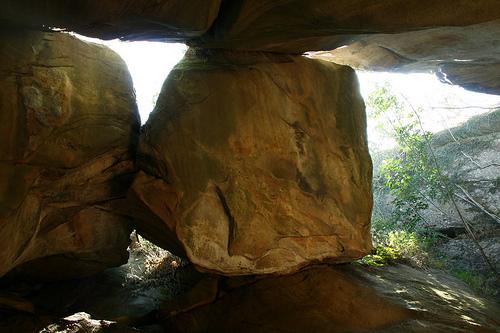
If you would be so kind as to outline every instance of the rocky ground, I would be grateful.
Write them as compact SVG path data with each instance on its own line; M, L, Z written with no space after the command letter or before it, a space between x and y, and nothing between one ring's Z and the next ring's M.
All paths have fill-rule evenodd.
M23 283L14 283L4 282L0 308L6 311L2 313L3 320L0 326L0 332L29 332L34 331L52 321L54 317L75 313L84 312L90 314L94 318L106 319L111 322L129 324L135 320L144 318L152 311L159 307L162 302L172 298L183 290L182 280L177 271L187 265L184 261L157 247L146 240L133 235L131 244L129 248L130 256L128 264L115 268L109 269L94 277L68 281L31 285L28 281ZM77 316L79 321L85 321L86 316ZM50 332L54 331L54 327L62 327L57 325L52 327Z
M142 239L131 243L129 262L121 267L109 269L96 277L63 282L32 285L19 283L3 285L0 301L0 332L170 332L204 332L208 331L229 332L296 332L300 331L359 332L489 332L500 332L499 309L494 302L480 297L461 281L438 270L419 270L399 263L377 268L359 264L329 265L314 266L291 275L264 278L253 277L227 278L198 272L189 264Z

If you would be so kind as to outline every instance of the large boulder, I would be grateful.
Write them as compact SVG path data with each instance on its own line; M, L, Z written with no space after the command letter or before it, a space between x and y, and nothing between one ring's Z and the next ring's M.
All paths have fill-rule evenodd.
M138 261L130 261L128 269L116 268L92 278L29 286L32 291L23 291L27 298L22 303L34 303L34 310L17 307L19 312L10 312L0 320L0 332L220 332L284 332L391 333L468 332L487 333L500 332L499 305L476 294L462 282L438 270L429 269L425 271L398 264L382 267L363 266L355 263L339 265L313 265L293 274L281 276L260 276L226 277L197 272L190 264L177 269L172 278L162 274L162 280L153 283L147 275L140 275L148 285L138 289L128 281L129 271ZM154 296L159 306L144 305L144 301ZM13 285L10 290L24 290L26 286ZM161 295L151 291L162 287ZM145 312L138 309L144 306L151 309Z
M138 160L141 171L133 183L131 197L135 204L131 206L141 231L160 245L177 253L182 252L199 268L229 275L288 273L308 264L321 261L346 262L367 254L371 250L370 219L372 205L371 188L371 162L367 148L365 111L354 72L350 68L303 57L268 54L191 50L167 78L155 108L142 132Z
M356 69L374 71L415 72L434 72L443 82L459 85L467 89L485 93L500 94L500 53L498 45L500 44L500 19L489 22L462 27L446 27L392 34L379 34L360 36L353 42L343 47L329 51L313 53L313 57L351 66Z
M63 29L77 32L84 35L103 39L111 39L118 38L130 40L158 40L181 41L191 38L200 36L208 30L217 16L221 0L161 0L157 1L141 0L50 0L46 1L32 0L7 0L2 3L0 14L0 23L40 29Z
M233 0L229 1L213 0L160 0L156 1L138 0L109 0L105 1L89 0L7 0L2 3L0 14L0 23L27 26L40 29L60 28L75 31L89 36L107 39L117 38L147 40L189 41L210 47L294 53L316 50L331 50L355 39L358 35L402 32L449 26L463 26L490 21L500 17L500 9L496 0L443 0L438 2L430 0L339 0L335 1L327 0Z
M0 137L3 143L0 148L0 242L2 246L0 253L0 277L15 268L26 273L33 272L38 278L61 278L85 275L126 262L129 231L129 220L114 212L111 207L115 201L123 199L134 174L133 153L139 130L139 120L131 78L123 61L108 48L83 42L66 34L29 32L3 29L0 34Z

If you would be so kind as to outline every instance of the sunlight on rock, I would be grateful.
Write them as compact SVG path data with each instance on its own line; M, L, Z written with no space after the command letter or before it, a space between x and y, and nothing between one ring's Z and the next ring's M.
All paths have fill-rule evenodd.
M433 288L429 288L440 297L447 300L456 300L456 298L452 296L447 292L437 289Z
M476 322L470 317L466 315L461 315L462 320L463 319L470 324L478 326L482 326L480 324Z
M29 333L105 332L109 333L210 332L364 332L369 333L500 332L500 216L500 25L500 0L385 1L381 0L184 0L38 1L4 0L0 9L0 203L0 332Z
M426 310L422 303L423 302L417 301L405 300L405 303L409 309L426 312L429 310Z

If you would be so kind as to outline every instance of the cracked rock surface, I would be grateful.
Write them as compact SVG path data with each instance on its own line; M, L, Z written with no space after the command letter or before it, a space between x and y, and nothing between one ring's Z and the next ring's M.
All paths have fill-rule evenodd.
M139 173L132 186L131 200L137 224L142 233L165 248L187 256L198 268L226 275L289 273L313 262L347 262L365 255L371 248L369 224L372 204L371 191L371 161L367 151L365 115L354 72L350 68L303 57L255 53L207 51L192 49L166 80L155 109L142 132L138 155Z
M13 269L44 279L61 279L92 274L105 268L126 263L129 228L129 221L110 207L123 198L133 177L134 167L132 156L139 129L139 121L131 79L124 63L115 53L104 47L83 42L65 34L31 32L3 29L0 34L0 135L2 142L0 149L0 243L0 277Z

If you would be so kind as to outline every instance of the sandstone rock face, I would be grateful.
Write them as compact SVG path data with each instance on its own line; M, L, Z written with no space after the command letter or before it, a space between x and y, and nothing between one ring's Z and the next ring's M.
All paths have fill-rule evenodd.
M419 1L389 0L314 0L237 0L223 2L218 18L212 30L199 41L202 46L293 53L318 50L330 50L350 43L361 35L404 32L443 26L463 26L490 21L500 18L500 7L495 0L470 1L466 0L446 0L437 2L430 0Z
M121 39L160 40L179 41L199 36L208 30L217 15L221 0L161 0L157 1L139 0L115 0L97 1L51 0L47 1L29 0L14 1L8 0L3 3L0 18L0 22L36 28L62 28L89 36L104 39L123 38Z
M7 0L2 4L0 12L0 25L11 25L38 29L61 28L77 32L84 35L104 39L120 38L127 40L156 40L187 43L199 47L278 52L290 54L298 54L310 51L333 51L329 56L336 62L358 68L386 71L434 71L444 81L477 91L499 94L500 56L498 55L500 7L497 0L442 0L438 2L430 0L314 0L233 0L229 1L213 0L160 0L156 1L138 0L79 1L69 0Z
M405 32L443 26L464 26L494 20L500 18L500 9L496 0L445 0L437 2L430 0L417 1L391 0L317 0L313 2L306 0L234 0L230 1L212 0L161 0L157 1L137 0L78 1L70 0L50 0L41 2L36 0L6 0L2 5L0 23L28 26L34 28L66 28L89 36L107 39L118 38L144 40L190 41L204 46L236 49L298 53L315 50L331 50L353 40L356 35ZM191 40L201 36L198 41Z
M372 204L371 191L371 162L367 150L364 107L354 73L350 68L297 56L283 56L259 53L240 53L191 50L186 57L171 73L164 85L155 109L141 135L138 162L142 171L132 185L132 196L137 205L145 210L140 226L148 237L158 240L158 234L166 234L161 245L168 249L182 247L190 260L200 268L228 275L287 273L313 262L323 261L344 262L363 256L371 249L369 224Z
M438 332L498 332L499 323L498 316L498 306L477 296L461 282L438 271L423 272L403 265L375 268L356 265L324 266L309 268L292 275L262 279L246 278L225 278L210 276L203 277L190 291L166 302L161 309L159 315L168 331L181 332L334 332L338 333L355 332L413 332L417 333Z
M452 181L460 187L455 187L456 201L462 214L472 227L485 253L497 270L500 270L500 197L499 193L500 157L500 109L474 117L460 126L436 134L432 142L436 156L442 168ZM469 270L489 273L489 269L476 246L467 233L453 205L448 202L440 205L441 212L431 208L424 213L428 222L427 227L445 234L452 238L446 242L442 242L437 250L444 258L445 266L449 266L459 270Z
M109 209L113 203L123 198L133 177L134 165L132 160L133 148L138 136L139 122L131 79L124 63L118 56L105 47L86 43L64 34L11 31L3 29L0 34L0 135L3 143L0 148L0 242L2 246L0 253L0 277L21 264L26 272L33 271L37 277L58 278L86 275L126 261L129 230L128 220Z
M435 72L443 82L460 85L467 89L487 93L500 94L500 84L498 79L500 75L500 20L463 27L445 27L395 34L381 34L358 36L355 41L344 47L330 51L314 53L313 57L351 66L357 69L375 71L422 72Z

